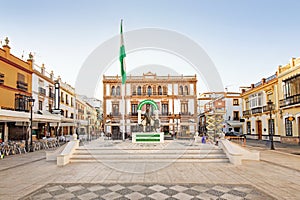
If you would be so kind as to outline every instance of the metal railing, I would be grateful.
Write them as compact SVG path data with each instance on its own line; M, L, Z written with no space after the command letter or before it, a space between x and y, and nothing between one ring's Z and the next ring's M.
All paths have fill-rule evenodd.
M288 97L286 97L286 98L279 101L279 106L282 107L293 105L298 104L300 103L300 94L298 94Z

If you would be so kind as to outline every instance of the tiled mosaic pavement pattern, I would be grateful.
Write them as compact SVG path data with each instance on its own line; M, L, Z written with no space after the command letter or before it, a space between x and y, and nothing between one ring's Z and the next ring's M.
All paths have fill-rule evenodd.
M84 184L68 184L66 183L62 184L49 184L26 196L20 199L30 200L33 199L65 199L80 200L78 199L87 200L95 199L106 200L124 200L128 199L133 200L174 200L205 199L214 200L218 199L221 200L225 199L232 200L246 199L253 200L253 199L258 200L265 199L263 200L275 199L250 185L214 184L131 184L92 184L88 183Z

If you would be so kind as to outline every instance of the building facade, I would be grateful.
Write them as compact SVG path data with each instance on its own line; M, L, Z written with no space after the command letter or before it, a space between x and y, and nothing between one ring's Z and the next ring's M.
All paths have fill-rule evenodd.
M242 100L239 93L233 92L206 92L202 93L198 99L199 111L199 115L198 124L200 132L198 133L206 133L207 129L207 117L216 113L218 115L222 115L222 123L220 127L222 127L218 132L222 131L225 132L235 131L236 132L243 132L243 123L241 122L242 110Z
M167 133L178 133L178 136L189 136L194 134L197 130L196 122L197 116L197 90L196 86L197 80L197 76L159 76L153 73L149 72L139 76L127 76L127 80L125 86L124 100L125 110L124 121L125 119L125 132L129 134L133 132L139 131L138 118L138 112L139 106L143 100L151 100L157 105L158 109L160 125L160 131ZM103 76L103 119L105 132L112 133L113 137L120 138L120 132L123 132L121 125L122 123L122 113L121 76ZM142 116L144 115L148 107L152 116L155 114L153 106L147 104L141 107Z
M17 140L25 140L25 135L26 129L29 123L29 119L30 117L29 113L30 107L28 99L32 96L32 72L33 74L32 61L33 57L31 53L29 56L29 60L25 61L15 56L10 53L9 41L6 37L5 43L1 49L0 47L0 92L1 96L0 101L0 141Z
M263 140L269 140L270 133L273 133L274 137L274 141L280 141L280 135L278 129L278 117L277 119L278 111L278 96L277 98L278 90L278 81L277 72L267 78L264 78L260 81L255 84L251 84L250 88L246 90L242 90L241 96L243 100L243 117L245 120L244 129L244 133L247 133L247 138ZM272 120L270 117L270 110L268 106L269 100L274 104L271 109L272 115Z
M278 95L279 105L278 126L278 130L281 136L281 141L285 143L296 143L300 144L300 58L292 58L289 63L284 66L278 66Z
M58 125L61 120L61 116L56 114L52 114L52 110L54 106L54 75L52 70L50 74L46 70L44 64L41 67L36 64L33 65L32 86L32 96L35 101L33 108L34 115L33 126L32 125L33 131L33 139L40 139L44 137L56 137L56 130Z

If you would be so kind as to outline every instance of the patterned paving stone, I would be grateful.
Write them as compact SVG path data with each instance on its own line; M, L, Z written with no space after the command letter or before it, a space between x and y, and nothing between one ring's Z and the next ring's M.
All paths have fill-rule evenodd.
M274 198L266 194L262 191L250 185L215 184L160 184L132 183L128 184L124 183L100 184L95 183L83 184L63 184L65 183L49 184L20 199L32 200L33 199L72 199L77 200L81 199L88 200L98 199L103 200L126 200L130 199L135 200L154 200L152 199L161 200L189 200L187 199L196 200L202 199L235 200L242 199L249 200L256 199L273 200Z

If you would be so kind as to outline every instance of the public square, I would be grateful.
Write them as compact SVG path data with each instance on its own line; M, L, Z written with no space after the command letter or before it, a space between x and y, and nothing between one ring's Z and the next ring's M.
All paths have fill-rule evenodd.
M152 168L155 169L157 163L134 163L128 164L120 163L117 169L113 169L108 165L100 162L84 163L72 163L62 167L58 167L54 161L45 161L45 153L43 150L26 154L16 155L6 158L0 161L1 199L290 199L299 199L300 193L300 157L291 153L299 153L299 148L283 147L278 147L277 150L273 151L263 144L259 144L255 142L250 142L248 148L255 150L261 151L261 161L243 161L243 165L235 166L230 163L181 163L175 162L161 169L148 173ZM88 148L88 146L98 146L108 144L112 144L112 141L103 141L95 140L80 147ZM129 166L135 168L138 173L131 173L126 170ZM127 140L124 145L132 145Z

